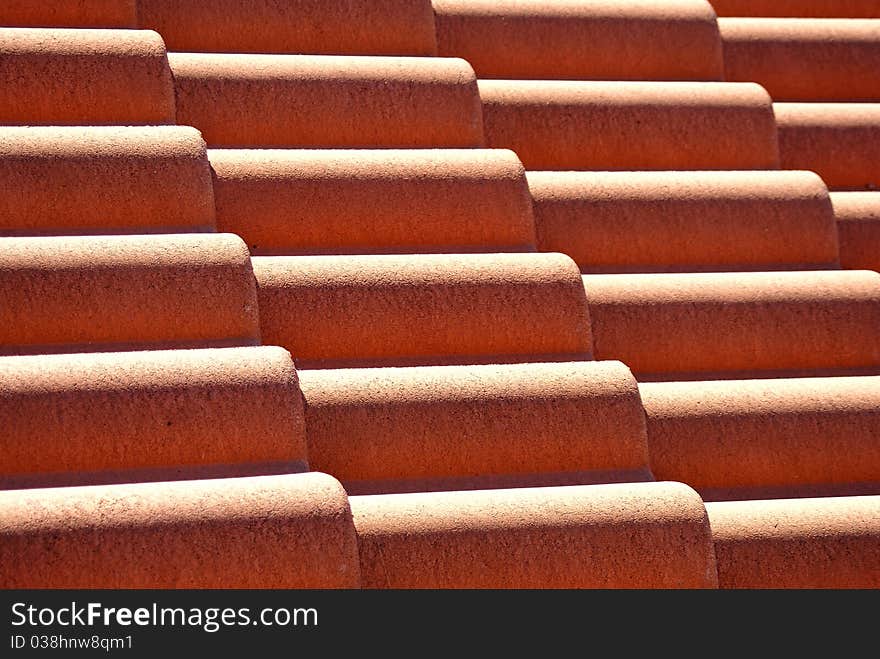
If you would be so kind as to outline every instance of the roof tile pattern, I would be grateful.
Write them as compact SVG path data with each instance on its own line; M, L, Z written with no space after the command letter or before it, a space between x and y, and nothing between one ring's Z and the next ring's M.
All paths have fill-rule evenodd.
M723 588L877 588L880 584L880 496L767 501L720 502L707 504L715 547L719 584Z
M678 483L654 483L468 492L398 494L350 498L359 543L362 584L368 588L450 588L669 587L703 588L716 586L714 556L708 520L701 500L692 489Z
M196 129L185 126L155 126L147 127L0 127L0 184L5 192L0 197L0 235L36 235L197 232L215 230L213 189L204 140Z
M560 254L478 254L470 255L391 255L287 257L252 257L257 284L263 342L287 347L301 368L321 367L430 365L458 363L496 363L500 361L555 361L588 358L591 351L589 315L579 272L572 259Z
M225 349L27 356L0 360L0 422L5 430L0 440L4 457L0 478L6 486L75 484L179 478L188 471L199 475L199 468L245 468L249 465L284 463L285 468L306 468L304 416L297 376L290 355L278 347L248 347Z
M353 369L340 371L322 370L303 371L301 376L307 416L309 457L313 469L337 475L351 493L476 488L501 485L542 485L585 482L650 480L645 422L636 382L629 370L619 362L582 362L539 364Z
M787 489L788 496L809 496L812 488L835 485L842 489L870 486L874 493L880 493L880 483L875 482L880 472L880 445L875 441L880 427L880 377L812 378L715 382L642 383L639 390L645 407L652 467L658 479L684 481L698 490L706 499L737 498L746 492L749 498L759 498L758 494L778 496Z
M439 55L465 57L481 78L524 79L692 80L721 80L723 68L718 28L712 7L704 0L678 0L660 3L643 0L619 0L612 2L598 0L558 0L551 2L536 0L502 3L491 0L434 0Z
M878 269L876 29L873 22L826 18L879 18L875 2L720 0L713 7L701 0L488 3L481 0L354 0L350 2L14 0L0 7L0 88L0 425L10 430L0 441L0 587L877 587L880 573L880 458L876 446L880 405L880 277Z
M449 58L412 58L172 53L169 57L176 93L178 122L198 127L210 147L473 147L483 145L479 95L473 71L465 60Z
M671 379L721 373L735 376L736 372L832 371L836 369L880 369L880 343L877 339L877 329L880 325L880 274L872 271L795 271L772 273L696 273L674 274L585 275L583 279L589 305L596 359L618 359L630 366L637 375L659 375Z
M430 0L347 0L342 3L323 0L146 0L136 0L138 26L160 32L170 50L185 52L285 53L436 56L436 40Z
M665 171L659 172L528 172L527 179L533 198L538 247L542 251L561 251L573 257L584 273L717 270L722 271L833 268L838 262L838 243L834 212L825 183L814 173L802 171L760 171L686 172Z
M0 28L0 87L11 91L0 96L0 123L16 125L147 124L167 124L175 122L175 105L173 81L163 41L156 32L121 30Z
M872 103L775 103L774 108L779 134L779 153L783 169L809 169L819 174L831 190L877 189L880 183L880 104Z
M880 8L875 0L711 0L713 6L719 16L811 17L818 18L836 17L845 18L880 18Z
M880 101L880 76L875 75L880 63L880 22L872 20L834 19L803 19L723 18L718 21L724 45L724 78L730 81L754 81L760 83L776 101Z
M750 83L532 81L480 80L479 84L487 147L510 148L518 154L527 169L558 170L771 169L778 167L776 128L770 98L760 86Z
M53 2L44 2L40 0L9 0L3 6L2 21L4 25L16 27L59 27L82 28L133 28L137 26L137 0L60 0Z
M147 236L0 238L0 296L5 302L0 309L0 354L121 350L168 347L218 347L226 345L254 345L260 341L256 288L248 250L239 237L229 234L168 234Z
M841 265L846 268L880 270L880 192L835 192L831 197L837 223L839 235Z
M0 587L9 588L33 587L72 588L347 588L359 586L358 554L348 497L338 482L325 474L306 474L27 490L0 492Z
M218 230L240 234L255 255L330 254L533 251L536 243L532 202L523 166L512 151L497 149L428 149L382 150L214 149L209 152Z

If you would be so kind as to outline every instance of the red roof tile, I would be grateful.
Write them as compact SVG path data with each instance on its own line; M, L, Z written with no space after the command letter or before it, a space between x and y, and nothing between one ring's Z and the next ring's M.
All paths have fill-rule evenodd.
M254 257L263 342L287 347L300 367L384 366L489 363L501 361L561 361L588 357L591 348L589 320L579 272L572 260L560 254L491 254L465 255Z
M772 172L673 172L528 172L528 182L533 198L539 250L564 252L574 258L583 272L718 271L826 268L838 267L838 247L834 213L825 184L815 173L800 171Z
M176 89L178 123L196 126L211 147L470 147L483 145L479 97L473 70L464 60L454 59L172 53L169 57Z
M880 6L876 0L710 0L719 16L765 16L794 17L827 17L880 18Z
M0 587L819 587L877 587L880 573L880 427L880 297L878 209L880 102L877 86L878 33L873 21L721 18L702 0L429 1L205 0L10 0L1 7L0 66L0 356L0 497ZM875 0L717 0L719 14L880 17Z
M28 27L113 28L136 28L137 0L53 0L49 2L42 0L6 0L0 8L0 24L9 26Z
M307 470L303 406L296 373L289 353L275 346L206 350L132 352L0 358L0 451L5 456L0 469L0 482L4 487L96 483L118 480L170 480L198 473L201 467L241 469L247 465L283 463L288 470Z
M531 199L522 164L512 152L504 150L411 149L407 150L228 150L210 150L209 158L215 175L214 184L218 228L241 235L254 254L289 254L423 252L534 251L535 233Z
M774 111L778 125L780 157L783 169L807 169L817 172L831 189L876 189L880 184L880 104L868 103L774 103Z
M513 3L500 3L493 0L434 0L439 55L467 58L481 78L515 78L643 80L722 80L721 44L714 13L706 0L678 0L659 3L646 0L618 0L611 2L588 0L523 0Z
M189 127L160 126L156 127L0 127L0 184L5 192L0 197L0 235L38 235L173 232L190 232L214 230L214 203L210 170L204 143L198 131Z
M698 490L705 499L774 496L786 491L788 496L808 496L816 487L835 486L842 490L870 485L874 493L880 493L880 445L874 440L880 432L880 377L843 377L705 382L641 383L640 392L645 407L652 469L657 479L683 481Z
M227 234L213 235L181 234L160 236L0 238L0 298L6 301L0 308L0 354L125 350L164 347L202 347L256 344L260 338L255 284L248 252L240 238Z
M644 416L636 383L628 369L618 362L572 362L564 363L301 371L301 381L306 410L311 468L337 475L351 494L488 487L649 480Z
M880 101L880 76L876 73L880 65L880 20L818 19L724 18L718 21L724 44L724 78L729 81L752 81L762 84L776 101Z
M831 196L839 233L840 251L840 259L843 267L854 269L868 269L880 271L880 192L835 192Z
M359 586L358 552L347 496L337 481L324 474L313 473L281 476L26 490L0 492L0 588L348 588Z
M689 488L675 482L466 492L401 494L351 497L351 506L359 541L362 585L367 588L471 588L676 587L703 588L716 586L713 549L706 514L701 499Z
M513 149L528 169L654 170L659 169L765 169L778 167L776 131L769 95L758 85L738 83L527 81L480 80L479 89L482 102L487 147Z
M768 501L719 502L707 504L717 559L719 585L723 588L880 588L880 496Z
M589 306L596 359L620 359L638 375L656 375L668 379L703 379L694 374L715 372L762 371L770 375L793 370L880 369L880 344L877 340L877 329L880 325L880 274L868 271L819 272L643 274L587 275L583 277Z
M175 122L175 105L173 84L163 41L159 35L150 31L115 30L0 28L0 99L0 124L24 125L139 124L166 124Z
M170 50L196 52L343 54L431 56L436 54L433 13L430 0L347 0L343 2L328 2L324 0L147 0L137 0L139 27L157 30L162 34Z

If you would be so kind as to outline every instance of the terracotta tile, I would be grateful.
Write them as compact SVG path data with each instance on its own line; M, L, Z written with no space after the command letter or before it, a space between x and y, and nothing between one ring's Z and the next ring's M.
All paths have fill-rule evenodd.
M831 196L839 233L840 251L840 259L843 267L853 269L867 269L880 271L880 192L835 192Z
M828 192L822 180L813 172L529 172L528 181L533 198L539 250L564 252L574 258L584 273L623 272L722 271L827 268L838 267L837 231Z
M775 103L774 110L778 123L780 156L783 169L808 169L819 173L830 189L876 189L880 184L880 104L870 103Z
M81 28L136 28L137 0L53 0L49 2L42 0L6 0L0 8L0 25L16 27L58 27Z
M564 482L650 479L645 438L645 421L636 383L628 368L618 362L573 362L565 363L302 371L301 380L305 404L311 468L339 477L350 494L410 490L487 488L498 482L532 486Z
M466 255L256 257L252 259L257 282L263 342L287 347L300 367L385 366L496 363L500 361L566 361L588 358L591 348L589 318L578 269L569 258L558 254L488 254Z
M0 492L0 588L350 588L359 586L358 550L347 497L339 483L325 474L312 473L281 476L28 490Z
M826 19L723 18L718 20L724 45L724 78L729 81L752 81L761 84L776 101L880 101L880 77L876 72L880 66L880 20Z
M252 345L259 343L259 322L253 273L245 244L234 235L178 235L156 236L0 238L0 298L6 302L0 306L0 354L121 350L159 348Z
M778 167L777 138L770 97L760 86L751 83L535 81L481 80L479 86L482 103L487 147L514 149L528 170L573 170L770 169Z
M359 542L362 583L365 588L646 588L714 588L717 580L708 522L703 503L693 490L676 482L441 493L400 494L352 497L350 501Z
M736 490L754 491L759 488L786 490L791 497L810 493L815 486L840 486L877 481L875 487L880 494L880 445L875 441L880 431L880 377L816 378L703 382L642 383L639 387L646 412L652 470L658 479L684 481L699 491L705 499L734 497Z
M468 60L481 78L652 80L721 80L723 72L720 40L714 12L705 0L681 0L658 2L639 0L618 0L612 3L577 0L524 0L514 3L499 3L492 0L434 0L439 53L444 56L459 56Z
M711 0L711 3L719 16L813 17L872 18L880 18L880 7L875 0Z
M428 56L437 54L431 0L347 0L343 2L328 2L324 0L144 0L137 0L139 27L157 30L164 36L170 50L192 52L347 54L358 55L405 55Z
M252 0L8 0L1 7L0 65L0 353L0 512L0 587L552 588L609 587L880 587L880 274L879 163L880 35L873 21L836 19L880 18L875 0L716 0L720 22L706 0L521 0L502 4L481 0Z
M307 470L303 405L292 360L287 352L275 346L204 350L162 351L14 357L0 357L0 451L5 456L0 471L0 488L25 483L31 486L61 485L68 478L77 483L117 478L117 472L127 473L130 481L138 480L141 474L176 469L176 478L185 477L188 467L231 467L248 464L284 463L291 469Z
M717 559L719 586L725 588L880 588L880 496L769 501L720 502L707 504Z
M504 150L243 150L223 149L210 151L219 229L240 234L255 254L290 254L415 252L532 251L536 248L532 203L522 164L512 152Z
M583 277L589 303L596 359L620 359L638 375L655 373L675 380L679 374L719 371L808 369L823 370L880 366L880 344L877 340L877 329L880 325L880 274L868 271L804 272L635 275L587 275Z
M198 127L211 147L481 147L483 140L479 96L473 69L460 59L172 53L169 57L175 80L178 122Z
M139 124L175 124L175 101L172 77L161 36L151 31L124 30L0 28L0 124L26 125Z
M210 170L203 141L198 131L189 127L0 127L0 185L5 193L0 196L0 235L42 235L213 231L214 227L214 202Z

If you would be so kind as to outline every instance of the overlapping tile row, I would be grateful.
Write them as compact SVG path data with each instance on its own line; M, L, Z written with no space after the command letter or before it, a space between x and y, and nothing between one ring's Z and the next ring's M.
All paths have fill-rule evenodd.
M875 0L711 0L712 5L719 16L790 17L835 18L880 18L880 8Z
M6 587L143 588L147 587L480 588L627 587L636 588L777 587L876 587L880 581L880 500L877 496L704 503L692 489L679 483L644 483L359 496L349 496L335 478L319 473L206 480L0 491L0 585Z
M349 0L344 4L324 2L320 0L291 0L284 2L269 0L62 0L49 3L32 0L9 0L0 14L2 24L15 27L136 28L159 31L170 50L190 52L289 53L436 56L436 37L430 0Z
M718 22L723 43L725 79L754 81L763 85L774 99L774 110L778 126L780 162L784 169L809 169L818 173L832 190L876 190L880 182L880 173L877 169L880 122L880 80L876 73L880 60L880 9L876 2L776 2L722 0L715 6L721 16ZM842 209L839 218L841 239L847 256L841 258L842 267L856 267L852 263L877 263L874 259L851 254L854 231L870 245L880 234L880 224L868 214L860 214L858 228L854 229L852 215Z
M526 174L533 201L538 249L563 252L572 257L584 273L667 272L826 269L839 267L835 212L825 184L815 173L804 171L751 171L533 172Z
M0 358L0 418L4 431L0 441L4 457L0 484L9 488L177 479L256 472L307 470L303 403L291 355L279 347L257 347L28 356Z
M231 234L165 234L157 235L14 237L0 238L0 296L5 301L0 310L0 355L167 348L217 347L259 344L260 334L256 285L247 247L239 237Z
M523 3L501 10L485 2L361 0L352 3L149 0L11 4L0 12L1 33L0 104L0 208L0 328L0 420L5 428L0 500L0 587L876 587L880 581L880 458L874 445L880 409L880 277L877 273L874 193L858 191L875 185L875 104L802 102L872 100L872 79L836 73L876 55L871 23L717 21L707 2ZM764 61L767 52L792 57L802 85ZM829 68L806 75L817 52ZM570 44L571 58L560 59L555 44ZM55 30L51 26L140 30Z

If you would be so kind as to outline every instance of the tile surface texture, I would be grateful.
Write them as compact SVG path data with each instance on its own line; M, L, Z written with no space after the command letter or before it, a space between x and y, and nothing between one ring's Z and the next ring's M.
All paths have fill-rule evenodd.
M880 6L877 0L34 0L6 0L0 4L0 588L879 588L880 570Z

